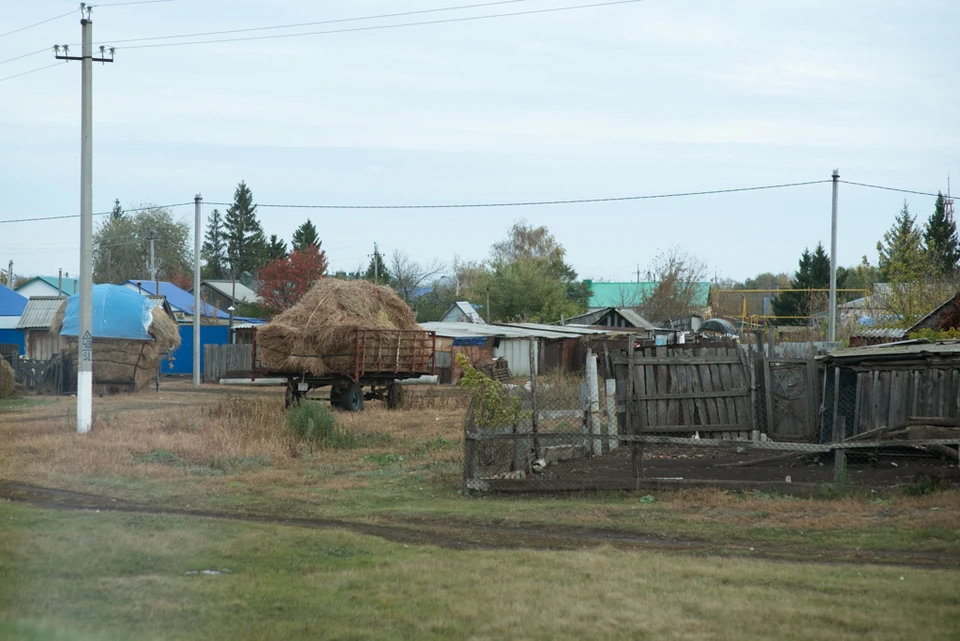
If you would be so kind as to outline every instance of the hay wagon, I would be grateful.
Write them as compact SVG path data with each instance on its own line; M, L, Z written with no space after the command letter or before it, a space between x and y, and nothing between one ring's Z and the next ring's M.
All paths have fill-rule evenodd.
M257 350L269 349L259 345L255 330L252 342L252 358L251 381L261 378L285 378L285 397L287 407L306 399L310 390L330 386L329 402L348 411L361 411L365 400L385 400L390 409L399 407L402 391L398 381L434 374L436 338L434 331L417 330L354 329L352 339L352 349L333 354L288 354L293 357L306 358L313 362L323 362L323 371L283 371L260 366Z

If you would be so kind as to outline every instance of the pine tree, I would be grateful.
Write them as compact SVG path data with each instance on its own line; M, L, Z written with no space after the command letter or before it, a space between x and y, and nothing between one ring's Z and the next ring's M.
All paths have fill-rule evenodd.
M206 264L202 271L204 277L213 280L221 280L227 277L226 241L223 225L223 219L218 209L214 209L210 216L207 229L204 238L201 255Z
M121 220L124 216L124 212L121 207L119 199L115 199L115 202L110 216L111 220Z
M900 283L919 282L923 279L927 272L921 231L917 228L914 217L909 214L907 202L904 202L903 208L896 218L893 225L884 235L882 241L878 242L879 266L882 278L887 282L895 281Z
M938 192L934 213L930 217L925 227L924 242L927 259L934 274L938 276L951 276L957 272L957 265L960 260L960 249L958 249L958 240L956 224L952 217L947 216L943 194Z
M320 247L320 242L317 230L311 221L308 219L296 229L291 240L291 251L304 251L307 247L312 246Z
M799 261L799 268L790 284L792 289L824 289L829 287L830 275L830 261L821 242L818 244L812 254L806 247ZM785 292L772 301L773 309L776 316L787 317L777 322L788 325L800 325L806 323L804 318L812 315L819 306L818 302L824 297L818 292Z
M363 276L363 279L382 285L390 283L391 277L389 272L383 259L383 255L378 252L380 251L375 251L371 259L366 271Z
M267 242L261 225L256 216L257 205L253 203L252 192L242 180L235 191L233 204L228 208L224 221L224 232L227 250L227 260L232 274L237 278L244 272L255 272L268 261Z
M275 234L272 234L268 243L268 252L270 260L272 261L278 258L286 258L288 255L286 243Z

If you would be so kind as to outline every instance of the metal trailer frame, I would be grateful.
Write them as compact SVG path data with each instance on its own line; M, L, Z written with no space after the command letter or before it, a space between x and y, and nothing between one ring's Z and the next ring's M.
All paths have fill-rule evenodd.
M322 374L270 370L257 366L257 351L256 328L253 328L251 382L259 378L286 378L285 402L287 407L300 403L312 389L331 386L330 403L349 411L362 411L364 400L386 400L389 410L399 406L401 395L399 381L427 375L434 375L436 371L436 332L423 330L401 330L355 329L353 354L316 355L330 357L349 357L353 360L349 367L330 370ZM383 350L389 342L390 351ZM363 387L370 387L365 393Z

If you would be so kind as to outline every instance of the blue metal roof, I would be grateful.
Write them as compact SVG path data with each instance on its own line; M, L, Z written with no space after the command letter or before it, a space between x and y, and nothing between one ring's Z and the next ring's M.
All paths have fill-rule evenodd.
M153 295L160 295L165 296L172 309L192 316L194 312L194 295L167 281L160 281L158 293L155 281L139 281L127 280L124 286L137 290L140 282L139 290L143 293ZM228 314L207 303L201 302L201 316L214 317L221 319L230 319Z
M21 316L26 306L28 299L5 286L0 283L0 316Z

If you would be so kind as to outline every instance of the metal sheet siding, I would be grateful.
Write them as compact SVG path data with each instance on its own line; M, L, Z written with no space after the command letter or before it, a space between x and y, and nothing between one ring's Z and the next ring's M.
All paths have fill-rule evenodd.
M529 351L532 343L535 356L539 356L538 343L540 342L536 339L501 339L499 346L494 347L493 352L494 357L502 357L507 359L509 366L512 375L521 377L530 375Z

